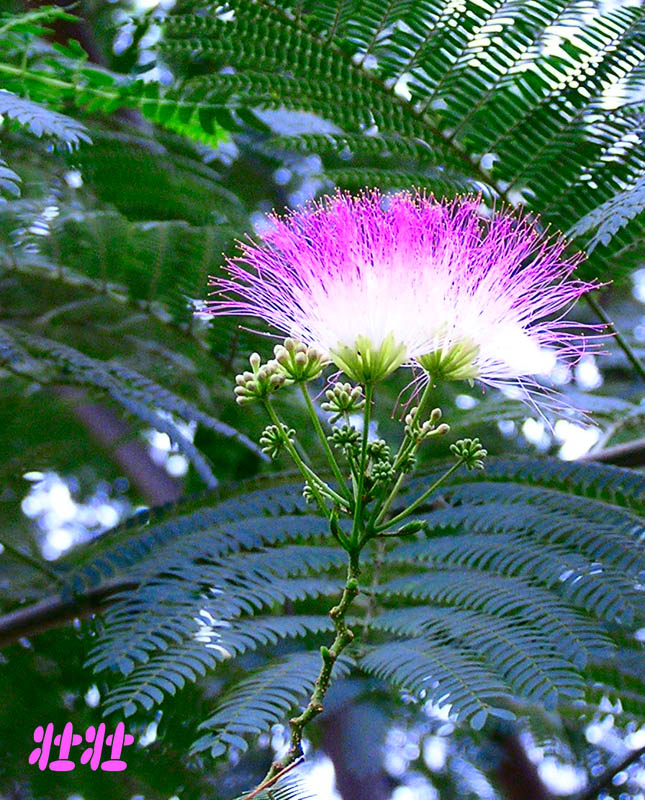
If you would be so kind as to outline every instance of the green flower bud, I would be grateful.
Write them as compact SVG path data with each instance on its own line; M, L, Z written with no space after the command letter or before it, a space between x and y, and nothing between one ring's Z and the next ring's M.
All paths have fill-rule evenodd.
M438 408L433 409L428 420L421 423L417 417L418 408L415 406L405 418L405 434L413 440L416 444L420 444L423 440L432 436L446 434L450 429L449 424L443 423L437 426L436 424L442 416L442 411Z
M321 404L323 411L332 412L334 416L329 420L333 424L344 414L354 413L364 407L365 400L360 386L353 387L348 383L343 383L337 382L332 389L327 390L325 394L327 401Z
M254 353L248 358L253 371L246 371L236 376L234 392L238 404L243 405L268 396L286 385L287 379L276 360L271 360L262 366L259 354Z
M374 483L388 483L394 478L395 474L392 463L384 460L385 461L378 461L372 466L370 476Z
M450 447L451 451L469 470L476 469L484 469L484 459L487 455L487 451L482 446L478 438L464 439L458 441Z
M390 449L386 442L383 439L371 442L367 446L368 455L375 461L390 462Z
M288 337L282 344L274 346L274 353L277 362L287 378L294 382L310 381L318 376L328 361L322 352L312 346L307 346Z
M412 472L416 466L417 461L416 457L413 453L409 453L405 456L404 456L400 463L400 470L405 474Z
M262 451L268 455L273 460L281 453L287 441L293 443L295 435L295 430L287 428L283 423L281 429L276 425L270 425L265 428L260 438L260 444Z
M332 442L336 448L342 449L346 452L351 452L357 454L361 437L358 431L354 428L347 425L340 427L334 427L332 430L332 435L328 437Z

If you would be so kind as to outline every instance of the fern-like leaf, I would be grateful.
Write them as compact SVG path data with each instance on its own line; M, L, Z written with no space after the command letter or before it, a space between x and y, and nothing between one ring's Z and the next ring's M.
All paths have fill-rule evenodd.
M635 545L644 527L641 501L645 484L641 475L615 468L530 459L491 460L484 475L455 474L445 483L439 508L434 497L417 509L425 530L404 541L388 541L381 555L365 551L362 582L371 597L368 617L359 603L349 623L356 636L356 669L439 704L449 704L454 717L482 726L489 717L534 703L549 707L594 702L599 690L588 681L596 665L607 661L642 616L638 587L642 564ZM329 641L333 627L325 612L341 593L345 554L330 536L328 521L307 509L298 485L286 479L267 479L235 490L217 502L205 497L202 507L166 511L156 522L149 512L141 518L139 530L130 526L102 537L80 565L68 558L66 582L80 592L88 584L119 576L137 584L136 591L125 590L104 613L105 629L88 661L95 670L122 675L109 694L106 711L129 715L141 708L148 709L212 669L224 677L224 692L234 693L237 659L252 649L260 672L281 646L296 654ZM411 480L408 492L423 490L433 475Z
M496 704L509 699L506 687L478 661L450 649L438 646L424 639L407 639L376 646L368 649L360 661L362 669L437 704L450 704L451 710L456 716L470 719L471 726L476 729L483 727L489 715L510 719L514 717L513 713Z
M27 129L37 137L49 136L66 144L70 147L78 146L82 142L91 143L91 139L85 126L77 120L59 113L39 104L5 90L0 90L0 115L16 122Z
M572 236L579 236L595 229L595 233L586 245L587 252L591 252L599 245L607 246L611 240L621 228L625 227L629 221L641 215L645 210L645 175L641 175L633 186L622 191L589 213L572 227L569 232Z
M0 157L0 193L14 197L19 197L20 193L20 177L16 172L9 168L6 162Z
M269 663L242 680L220 698L213 713L199 725L199 729L210 731L195 742L192 747L192 752L210 751L211 755L216 757L224 755L230 747L241 752L248 748L246 737L259 735L284 718L285 714L311 693L320 670L320 652L297 652ZM351 662L342 657L334 663L334 675L338 678L348 673Z

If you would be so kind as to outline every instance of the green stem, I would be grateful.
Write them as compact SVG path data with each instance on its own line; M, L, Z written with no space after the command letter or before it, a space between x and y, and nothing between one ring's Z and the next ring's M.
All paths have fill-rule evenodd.
M421 416L429 398L433 387L430 378L429 378L418 405L417 410L414 414L411 427L414 426ZM398 469L401 462L407 453L411 444L413 444L410 436L406 433L397 453L394 460L394 469Z
M394 525L399 523L411 514L417 508L451 475L462 465L463 461L460 459L442 476L424 492L409 506L385 524L377 527L374 529L377 534L381 533Z
M62 577L42 563L38 560L27 554L22 552L16 548L4 541L0 540L0 546L8 553L32 568L38 571L57 584L61 586L64 582Z
M330 467L338 483L339 489L348 501L350 496L343 476L326 437L306 385L303 381L300 386L315 429L327 458Z
M119 95L115 92L108 92L91 87L86 86L80 87L73 83L48 76L43 73L27 70L4 63L0 63L0 73L10 74L25 79L29 79L46 86L59 89L76 91L80 88L91 91L95 94L110 99L114 99Z
M592 293L587 293L584 298L598 317L610 328L618 345L623 351L628 360L632 365L643 381L645 381L645 368L633 351L631 347L622 334L593 295Z
M405 477L405 473L401 472L398 477L393 487L382 506L376 508L368 524L368 536L375 526L381 522L389 510L399 491ZM420 442L414 442L409 435L405 435L394 461L394 468L398 469L403 459L411 453L413 454L419 447ZM425 388L412 421L412 426L417 422L427 404L432 388L430 378Z
M406 474L402 472L399 475L390 493L384 503L382 507L376 509L375 513L370 521L370 525L367 527L372 528L380 523L388 511L397 495Z
M374 388L373 384L366 384L365 391L365 404L364 408L361 458L358 473L358 482L356 487L354 507L353 524L351 538L353 544L357 545L360 540L360 532L363 503L363 497L365 473L367 464L367 451L371 410Z
M321 647L322 664L309 701L303 712L290 720L291 733L289 750L283 758L272 765L264 781L251 793L246 795L244 800L257 796L260 787L265 788L273 784L291 765L302 757L302 737L305 726L323 711L323 702L330 684L333 667L342 651L353 641L354 635L347 625L345 620L348 609L359 591L359 550L352 550L349 555L349 561L345 586L339 602L330 610L329 615L334 624L336 634L331 647Z
M289 439L285 436L284 441L284 445L292 459L311 488L315 498L321 510L325 516L329 517L329 510L320 492L320 488L342 507L347 508L347 501L335 492L310 469L301 458L296 449ZM273 423L277 426L278 430L282 430L283 425L276 413L268 398L264 398L264 404L267 412Z

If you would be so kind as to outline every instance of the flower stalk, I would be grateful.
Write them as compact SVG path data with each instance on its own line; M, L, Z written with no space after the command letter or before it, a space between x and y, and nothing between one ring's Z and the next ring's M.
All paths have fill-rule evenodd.
M351 499L347 489L344 478L341 472L337 462L330 447L326 436L323 430L317 413L314 407L306 384L304 382L300 384L301 390L316 432L325 454L330 467L338 484L339 490L347 500Z
M305 726L323 711L323 702L330 685L334 665L341 654L354 639L354 632L347 626L346 615L353 601L359 593L359 551L353 549L350 553L345 586L340 600L329 612L329 616L333 622L336 632L334 640L330 647L322 646L320 650L322 662L319 674L316 680L313 692L305 709L298 715L289 720L291 733L289 749L283 758L273 763L263 784L265 786L271 785L276 780L295 762L302 757L302 739ZM245 800L249 800L252 795L247 795Z
M312 493L324 515L329 517L329 509L322 496L324 495L328 496L344 507L346 503L345 499L339 495L326 484L311 468L307 466L298 453L296 448L289 436L285 435L283 439L283 445L300 471L305 481L306 485L310 487ZM269 400L265 397L264 402L265 408L274 425L280 430L284 427L273 407Z
M387 548L386 537L422 535L429 523L413 516L459 468L482 469L487 453L477 438L461 440L449 446L456 462L406 507L394 506L406 476L412 472L423 441L450 432L439 408L428 410L436 381L478 381L498 388L512 386L525 401L535 405L533 394L547 393L535 377L545 373L545 364L555 354L572 364L591 348L582 325L567 329L561 313L595 286L569 279L583 255L566 256L567 241L541 233L535 221L504 211L483 213L481 197L460 197L443 202L419 193L402 192L385 197L373 189L354 196L340 192L281 217L271 216L259 243L249 239L212 282L215 299L208 304L208 314L255 316L288 337L274 348L274 357L263 364L257 352L249 358L250 368L236 377L235 394L240 407L259 400L272 421L261 437L261 449L274 460L286 451L304 478L304 499L315 502L329 523L330 534L349 555L343 595L329 613L336 633L330 646L321 647L321 666L311 697L302 712L291 719L288 753L273 764L264 781L245 800L256 797L300 761L305 726L321 712L336 661L355 638L346 621L346 613L359 592L360 552L372 539ZM401 367L420 370L421 398L405 417L400 443L394 456L385 440L369 437L376 386ZM271 395L298 384L325 460L337 485L333 488L306 463L296 431L281 421L271 402ZM327 388L321 410L330 414L328 435L306 383L320 378L331 363L355 385L339 381ZM362 410L362 431L350 422Z

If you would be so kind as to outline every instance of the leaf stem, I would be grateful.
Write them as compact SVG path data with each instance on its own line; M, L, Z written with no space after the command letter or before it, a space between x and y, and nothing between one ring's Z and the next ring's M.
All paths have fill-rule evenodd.
M611 330L618 345L623 351L628 360L632 365L643 381L645 381L645 368L638 358L625 338L590 291L584 296L587 302L595 313Z
M312 401L309 391L305 383L303 381L300 386L315 429L327 458L330 467L337 481L340 490L348 501L350 496L343 476L326 437Z
M261 793L275 784L287 773L297 766L297 764L304 758L303 754L281 770L270 777L267 776L254 790L244 796L241 800L252 800L258 797Z
M376 509L375 513L370 521L368 528L380 523L387 513L397 495L405 476L405 472L401 472L398 477L391 491L381 507Z
M430 377L426 386L420 399L419 404L412 420L411 427L415 425L419 419L425 407L426 406L432 390L432 383ZM411 444L413 444L410 436L406 433L397 453L394 460L394 469L398 469L401 462L407 453Z
M5 541L0 540L0 547L17 559L28 565L32 568L38 571L57 584L61 586L64 582L61 576L54 571L50 569L44 564L37 559L25 553L14 547Z
M451 475L464 463L461 458L451 467L424 492L409 506L393 518L383 525L375 527L374 530L377 534L381 533L406 518L417 508Z
M383 519L389 510L399 491L402 483L405 477L405 473L401 471L392 489L381 507L376 509L372 517L368 526L368 536L370 531L374 529L374 525L378 525ZM412 441L410 436L406 434L394 460L394 469L398 469L404 457L408 455L410 452L414 453L418 449L419 444ZM431 380L429 379L420 400L419 404L412 420L411 427L415 425L427 404L432 388Z

